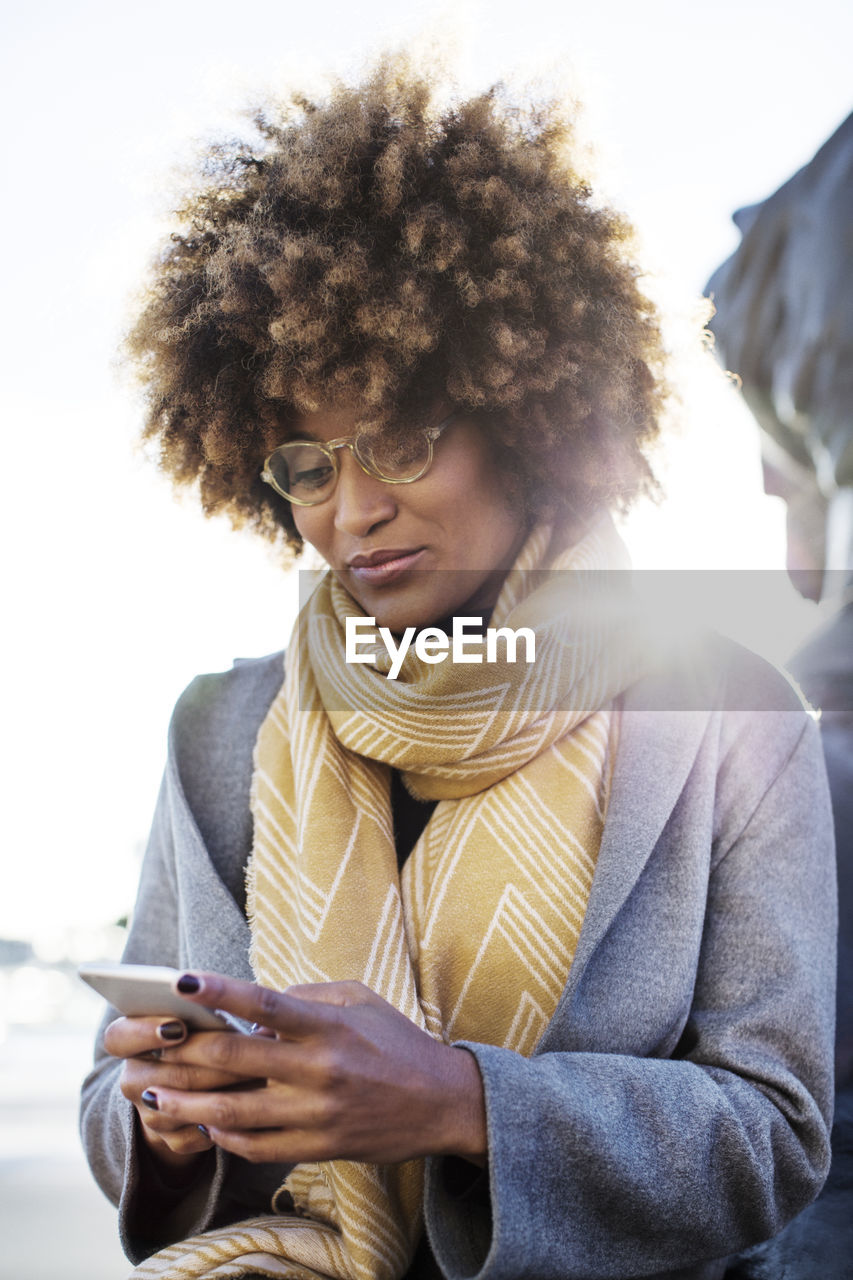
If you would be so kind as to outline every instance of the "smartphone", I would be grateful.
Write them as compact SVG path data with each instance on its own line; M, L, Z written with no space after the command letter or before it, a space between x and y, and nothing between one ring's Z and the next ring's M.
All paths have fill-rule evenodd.
M232 1030L242 1032L248 1031L248 1025L225 1011L214 1011L190 1001L174 990L174 983L183 971L165 966L126 964L84 965L78 969L79 976L121 1013L128 1016L142 1016L149 1015L180 1018L190 1030Z

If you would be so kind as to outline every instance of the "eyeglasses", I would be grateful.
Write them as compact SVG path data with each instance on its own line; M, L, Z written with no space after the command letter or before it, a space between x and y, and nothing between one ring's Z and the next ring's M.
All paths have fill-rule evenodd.
M390 484L405 484L414 482L426 474L432 464L434 443L453 420L455 413L451 413L436 426L417 432L402 440L388 440L362 433L321 443L307 440L293 440L278 446L265 461L261 478L291 503L304 506L318 505L331 497L337 484L340 468L337 450L348 447L361 469L370 476Z

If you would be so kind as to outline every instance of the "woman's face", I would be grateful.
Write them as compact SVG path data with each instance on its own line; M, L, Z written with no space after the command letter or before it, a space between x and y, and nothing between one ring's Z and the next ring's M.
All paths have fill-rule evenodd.
M504 577L525 539L527 528L520 502L515 498L481 426L463 415L454 417L435 444L432 467L424 476L409 484L388 484L363 472L348 448L337 450L340 472L335 492L324 502L313 507L293 506L293 515L299 534L319 552L366 615L399 634L408 626L423 627L454 615L490 614ZM301 416L295 423L289 438L308 438L323 442L355 434L358 414L352 409L331 409Z

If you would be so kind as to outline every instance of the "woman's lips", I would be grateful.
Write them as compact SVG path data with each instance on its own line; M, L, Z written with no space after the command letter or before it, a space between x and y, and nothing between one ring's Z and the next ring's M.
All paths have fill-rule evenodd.
M415 566L426 548L402 551L397 549L375 552L368 555L357 556L348 564L349 571L358 582L373 585L382 585L392 580Z

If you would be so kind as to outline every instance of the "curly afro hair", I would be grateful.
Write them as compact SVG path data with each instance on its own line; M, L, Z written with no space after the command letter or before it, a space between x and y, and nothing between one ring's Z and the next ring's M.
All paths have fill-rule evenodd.
M126 344L148 394L144 437L159 443L161 465L177 484L197 482L205 513L226 512L233 522L300 549L290 505L259 479L263 459L284 437L295 416L338 402L357 403L363 428L392 435L419 429L438 403L483 419L531 514L627 505L638 492L655 488L642 448L655 438L666 389L663 346L656 309L638 286L639 271L629 258L631 228L621 216L597 206L572 161L572 124L558 104L515 107L501 86L443 109L436 106L436 80L402 55L386 56L360 85L337 84L321 103L294 96L255 117L255 143L213 145L206 153L200 186L179 212L181 224L153 267L142 312Z

